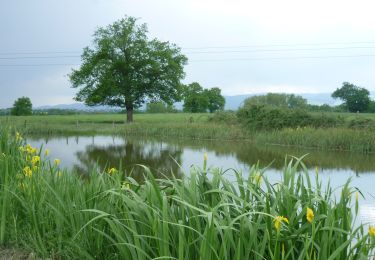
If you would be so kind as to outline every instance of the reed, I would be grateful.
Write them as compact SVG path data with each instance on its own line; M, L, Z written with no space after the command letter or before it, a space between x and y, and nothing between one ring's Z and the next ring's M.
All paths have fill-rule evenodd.
M373 253L375 230L361 225L355 225L359 206L356 190L350 187L350 180L340 189L339 197L329 184L321 184L318 174L311 178L300 158L285 164L278 183L267 180L267 171L256 166L252 167L249 174L206 167L208 158L203 158L203 168L193 167L188 175L180 179L176 178L155 179L147 167L142 165L144 180L137 183L130 173L124 172L120 166L109 165L104 172L92 172L89 179L84 179L73 173L60 169L58 160L53 160L40 149L36 149L24 143L20 135L14 135L10 129L1 129L0 134L0 197L1 204L0 225L0 244L19 247L35 252L42 257L77 259L149 259L154 258L179 259L361 259ZM229 178L231 172L235 179Z

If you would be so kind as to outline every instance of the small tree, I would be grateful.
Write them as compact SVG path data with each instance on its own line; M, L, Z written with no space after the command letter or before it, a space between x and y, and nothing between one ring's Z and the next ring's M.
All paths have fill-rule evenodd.
M20 116L27 115L31 115L32 113L32 104L30 98L26 97L22 97L20 98L19 98L15 101L11 110L11 114L13 115Z
M127 17L104 28L99 28L94 35L93 46L85 48L81 57L82 61L81 67L70 74L70 79L73 88L81 88L75 97L76 101L83 101L88 105L107 105L121 107L126 109L128 122L133 122L133 110L141 106L146 100L161 101L170 104L180 99L181 86L180 81L184 76L183 66L187 63L187 58L180 53L180 48L168 42L162 42L156 39L149 40L147 36L147 28L145 24L137 25L137 18Z
M213 88L205 90L205 94L208 98L209 103L208 104L208 109L210 113L212 113L218 110L223 110L225 105L225 99L221 94L221 89L219 88Z
M366 89L347 82L344 82L341 88L335 89L337 90L333 92L331 96L334 98L338 98L344 101L344 103L347 108L350 112L362 112L366 111L369 105L370 101L369 94L370 94L368 90Z
M184 99L183 110L184 112L197 113L203 113L207 112L208 107L209 103L209 99L202 88L199 83L195 82L194 82L186 86L185 85L184 94Z

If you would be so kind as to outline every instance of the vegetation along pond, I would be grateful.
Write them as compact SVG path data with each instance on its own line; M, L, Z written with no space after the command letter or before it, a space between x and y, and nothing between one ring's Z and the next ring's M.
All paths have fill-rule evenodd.
M339 187L345 184L348 178L352 177L352 185L360 190L365 198L360 198L360 211L361 221L365 223L375 223L375 193L373 187L375 180L375 165L372 154L367 155L345 152L310 150L272 146L259 146L244 142L231 142L176 139L177 140L145 139L130 137L96 136L72 136L68 137L28 137L28 143L35 147L41 147L50 151L49 157L51 161L57 158L61 160L61 166L75 171L79 174L88 176L92 170L96 168L103 172L112 167L122 167L136 179L142 179L138 164L147 165L158 178L174 174L189 174L191 167L202 167L205 152L208 158L208 167L219 167L225 170L229 168L241 171L246 175L252 165L259 163L260 166L265 168L265 177L276 182L281 178L280 171L285 164L285 160L290 161L294 157L307 156L302 160L313 177L317 169L323 184L330 182L332 187ZM228 179L233 178L234 172L230 170L225 173Z

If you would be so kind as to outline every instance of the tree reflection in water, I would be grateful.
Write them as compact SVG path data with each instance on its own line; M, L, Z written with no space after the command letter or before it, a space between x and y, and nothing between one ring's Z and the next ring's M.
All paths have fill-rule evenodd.
M79 174L88 176L95 169L100 172L104 172L111 167L119 168L120 167L125 170L127 175L131 174L132 177L138 181L142 181L142 174L144 171L141 167L137 167L137 164L145 165L150 168L155 177L159 178L172 177L172 173L177 177L181 176L182 172L179 166L182 162L182 149L177 146L167 145L164 143L155 143L133 142L126 139L123 144L96 145L96 144L87 145L83 151L76 152L76 156L79 161L79 164L75 164L73 169Z

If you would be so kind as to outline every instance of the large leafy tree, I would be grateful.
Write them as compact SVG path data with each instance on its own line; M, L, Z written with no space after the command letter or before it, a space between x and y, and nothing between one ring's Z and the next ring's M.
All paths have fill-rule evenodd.
M69 76L73 88L81 88L74 99L78 101L83 101L88 105L107 105L121 107L126 109L128 122L133 122L133 110L147 101L163 101L169 105L180 99L181 91L180 80L184 78L183 66L187 63L187 58L182 54L177 46L168 42L162 42L156 39L149 40L147 36L147 26L143 24L139 25L136 18L126 17L106 27L98 29L94 35L93 46L85 48L81 57L82 63L79 69L73 71Z
M13 106L11 109L11 114L14 115L18 116L25 115L31 115L32 113L32 103L29 97L22 97L20 98L19 98L15 101Z
M335 89L337 90L333 92L331 96L334 98L338 98L344 101L344 103L347 108L350 112L361 112L366 111L368 107L370 102L369 91L366 89L347 82L344 82L341 88Z
M216 87L215 88L207 89L205 90L205 94L208 98L209 102L208 105L208 109L210 113L212 113L218 110L223 110L225 105L225 99L221 94L221 89Z
M184 99L183 110L184 112L197 113L202 113L207 112L208 107L209 103L209 99L204 90L199 83L195 82L185 86L184 91Z

